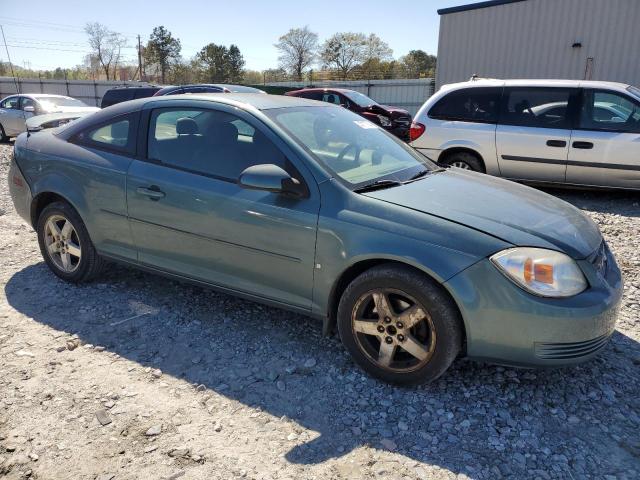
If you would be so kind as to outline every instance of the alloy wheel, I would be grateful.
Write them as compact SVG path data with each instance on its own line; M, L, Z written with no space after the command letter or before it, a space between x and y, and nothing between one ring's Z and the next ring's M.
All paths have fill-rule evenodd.
M44 238L47 254L57 268L66 273L74 272L80 264L82 253L81 246L78 234L74 226L68 219L61 215L53 215L47 219L44 228Z
M396 372L407 372L417 370L429 362L435 350L436 338L435 327L427 310L416 300L404 292L394 289L377 289L366 293L359 298L352 311L351 319L352 329L359 348L371 361L381 368Z
M467 170L472 170L471 166L467 163L463 161L456 161L452 163L451 162L451 166Z

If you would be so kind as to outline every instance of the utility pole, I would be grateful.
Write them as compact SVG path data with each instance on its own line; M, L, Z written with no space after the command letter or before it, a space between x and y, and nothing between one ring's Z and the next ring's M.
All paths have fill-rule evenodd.
M19 85L17 79L15 75L8 48L4 32L2 25L0 25L0 31L1 31L8 59L11 71L14 81L16 89L16 93L20 93L20 90Z
M139 64L138 69L140 81L144 81L143 69L142 60L142 55L141 38L139 34L137 35L138 45L138 62Z

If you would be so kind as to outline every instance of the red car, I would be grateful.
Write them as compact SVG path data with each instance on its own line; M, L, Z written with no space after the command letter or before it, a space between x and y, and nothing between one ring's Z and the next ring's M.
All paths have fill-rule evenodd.
M406 110L391 106L381 105L365 95L354 90L333 88L306 88L304 89L286 92L285 95L317 100L340 105L375 123L391 133L404 140L409 140L409 131L412 120L410 113Z

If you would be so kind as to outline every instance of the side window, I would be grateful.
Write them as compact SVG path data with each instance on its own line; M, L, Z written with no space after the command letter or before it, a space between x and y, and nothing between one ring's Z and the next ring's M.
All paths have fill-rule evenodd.
M26 109L24 108L30 106L34 108L34 113L37 109L37 105L35 101L33 99L25 97L22 97L21 107L22 111Z
M498 107L502 89L497 87L474 87L455 91L448 94L436 103L429 112L429 117L437 119L489 123L497 123Z
M579 129L625 132L635 133L640 132L640 107L636 102L624 95L612 92L603 91L585 90L583 94L583 101L581 107L579 119Z
M9 109L18 109L19 99L19 97L16 96L7 98L0 103L0 108Z
M275 164L285 169L287 162L284 155L264 134L242 119L234 115L219 111L193 108L184 108L170 109L153 109L150 120L148 143L148 157L167 165L195 173L201 174L228 181L237 181L241 173L248 167L259 164Z
M530 127L566 129L571 128L569 115L568 115L570 99L574 91L566 88L553 88L520 87L516 88L506 88L503 103L500 119L500 124Z
M323 95L325 95L321 92L307 92L300 95L304 98L311 99L311 100L324 101L323 99Z
M91 147L126 153L134 153L135 150L134 127L133 115L127 115L118 117L109 122L83 131L73 137L70 141Z

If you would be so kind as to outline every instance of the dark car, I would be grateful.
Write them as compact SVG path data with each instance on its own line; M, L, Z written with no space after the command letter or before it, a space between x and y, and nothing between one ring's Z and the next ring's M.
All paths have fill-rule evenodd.
M154 93L154 96L176 95L181 94L222 93L267 93L262 90L256 88L239 85L221 84L194 84L192 85L168 86L161 89Z
M160 86L146 85L144 86L128 86L118 87L108 90L104 95L101 102L101 108L105 108L112 105L131 100L140 98L151 97L162 88Z
M380 126L391 133L404 140L409 140L409 131L412 120L410 113L406 110L395 107L379 104L372 99L361 93L353 90L345 89L317 88L306 88L304 89L286 92L285 95L317 100L340 105L350 110Z

